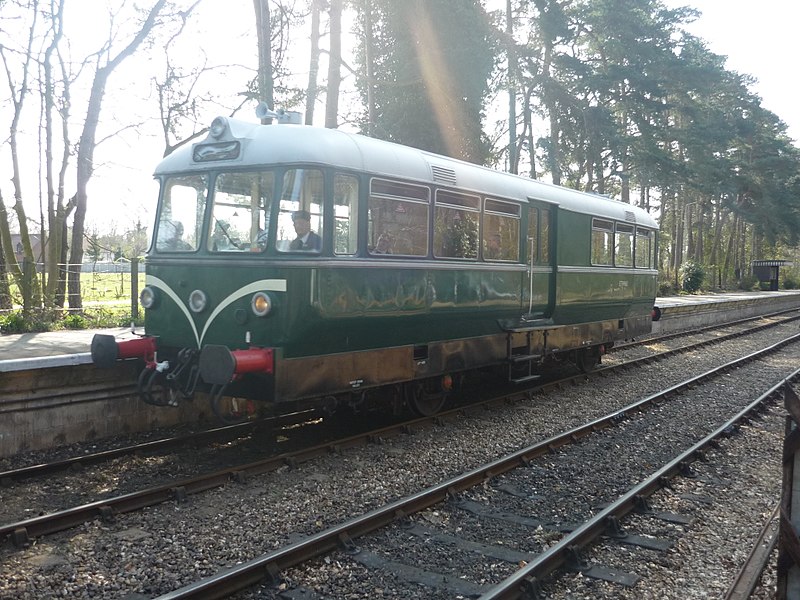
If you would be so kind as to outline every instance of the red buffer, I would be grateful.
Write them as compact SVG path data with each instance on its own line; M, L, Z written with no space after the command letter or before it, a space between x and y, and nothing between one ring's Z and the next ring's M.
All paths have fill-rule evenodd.
M274 370L274 352L272 348L252 348L244 350L229 350L226 346L216 345L209 345L204 347L200 355L199 368L202 379L207 383L217 385L225 385L239 376L249 373L257 373L272 374Z
M142 337L118 342L113 335L97 334L93 338L91 344L91 354L93 363L100 367L110 367L118 360L133 358L139 358L152 365L155 361L155 354L157 350L157 337Z

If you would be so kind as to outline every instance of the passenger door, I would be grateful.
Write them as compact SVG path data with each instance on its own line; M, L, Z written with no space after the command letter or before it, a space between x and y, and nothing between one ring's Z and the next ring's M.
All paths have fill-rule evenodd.
M529 319L542 318L549 318L552 314L555 292L553 284L555 278L554 269L554 242L553 237L555 230L553 223L555 206L529 198L529 206L526 251L527 255L527 264L526 289L523 296L528 302L523 308Z

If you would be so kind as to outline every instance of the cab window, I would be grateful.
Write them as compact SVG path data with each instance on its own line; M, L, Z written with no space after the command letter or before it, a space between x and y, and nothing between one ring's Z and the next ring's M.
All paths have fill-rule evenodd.
M188 175L184 176L171 177L165 181L162 203L158 220L155 243L155 247L158 252L189 252L197 250L201 235L203 214L205 210L207 191L207 175Z
M208 249L212 252L256 252L263 251L267 245L268 222L274 194L274 173L270 171L263 172L238 172L222 173L216 176L211 220L209 224Z
M276 232L276 247L279 252L300 252L319 253L322 248L322 209L324 182L322 170L308 169L288 169L283 175Z

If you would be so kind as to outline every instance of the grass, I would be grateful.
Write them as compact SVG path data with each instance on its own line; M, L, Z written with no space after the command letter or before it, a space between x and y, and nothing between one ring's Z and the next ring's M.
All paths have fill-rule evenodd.
M37 332L64 329L77 329L119 327L128 326L133 320L138 326L143 323L143 310L139 309L138 319L132 319L131 308L131 273L81 273L82 311L69 311L68 306L62 311L53 312L41 309L33 310L27 315L23 315L19 290L14 283L11 287L11 293L15 308L9 311L0 311L0 333L16 333ZM145 274L140 273L138 277L138 291L144 287Z

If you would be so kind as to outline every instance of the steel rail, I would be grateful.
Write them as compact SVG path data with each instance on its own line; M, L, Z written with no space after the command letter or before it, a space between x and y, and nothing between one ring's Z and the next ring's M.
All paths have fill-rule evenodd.
M12 469L0 472L0 484L2 484L57 472L63 470L96 464L124 456L139 453L153 452L188 443L197 443L224 438L228 435L234 436L258 426L297 424L302 422L299 418L292 421L291 417L306 413L300 412L280 415L255 422L231 425L169 438L160 439L115 449L88 454L50 462ZM676 349L659 353L651 357L645 357L629 361L624 364L601 368L595 371L606 374L610 371L650 360L655 360L673 353L683 352L704 344L722 342L738 335L742 335L783 324L790 321L800 319L799 316L774 323L770 323L742 332L738 332L710 340L695 343ZM723 325L709 326L694 330L661 336L647 340L615 346L612 351L623 350L637 345L650 344L680 336L747 322L791 312L799 309L788 310L736 321ZM534 389L543 389L579 379L584 379L588 374L580 374L547 384L541 384ZM282 422L272 422L279 419L290 419Z
M727 363L634 403L610 414L503 457L422 491L310 536L302 540L160 596L156 600L182 600L194 598L223 598L251 586L266 577L275 580L281 571L342 547L353 548L353 540L412 514L428 508L462 491L481 484L498 475L529 464L532 459L548 454L555 449L572 443L596 431L612 426L631 412L640 410L682 390L784 347L800 340L799 333L769 347ZM587 544L605 531L610 516L626 514L639 505L639 498L649 495L664 485L664 478L681 472L688 456L693 456L712 442L708 440L725 434L733 424L760 406L763 401L759 398L707 438L661 469L645 482L637 486L594 518L576 530L492 591L484 598L513 598L529 590L535 577L558 568L575 547ZM771 388L762 398L772 397L786 382L788 378ZM798 377L799 369L790 377Z
M667 486L668 481L681 473L689 463L693 461L718 439L726 436L732 428L778 394L790 382L800 378L800 368L791 375L775 385L713 432L701 440L635 487L556 543L515 573L480 596L480 600L508 600L525 597L537 588L539 581L564 565L575 554L575 550L586 546L604 534L612 518L619 519L636 510L642 499Z
M779 538L779 527L780 503L778 503L764 524L744 564L724 596L725 600L746 600L751 597L770 559L772 552L776 548Z
M237 465L208 474L173 482L118 496L99 500L56 512L0 526L0 540L8 536L16 546L26 546L33 537L50 534L70 528L99 517L110 521L116 514L130 512L171 500L183 501L187 496L223 486L231 480L244 482L248 477L274 471L287 464L292 465L310 460L316 457L381 439L386 436L399 434L419 425L439 422L443 417L461 415L464 409L458 408L439 415L390 426L374 431L319 445L296 452L283 454L242 465ZM569 443L624 417L627 412L648 405L716 374L753 360L800 339L799 333L768 347L720 366L594 421L574 429L563 435L554 437L540 445L544 449L532 450L528 459ZM652 361L655 357L647 357L596 371L599 376L614 369L623 369L633 364ZM486 405L515 396L519 391L482 403ZM565 382L546 383L544 387L558 387ZM580 375L566 381L584 379L587 375ZM686 347L665 353L685 351Z
M76 468L108 461L123 456L154 452L192 443L203 443L236 438L263 427L294 425L301 423L309 418L304 411L266 418L261 420L224 426L140 443L127 446L59 460L48 463L36 464L0 472L0 483L10 482Z

